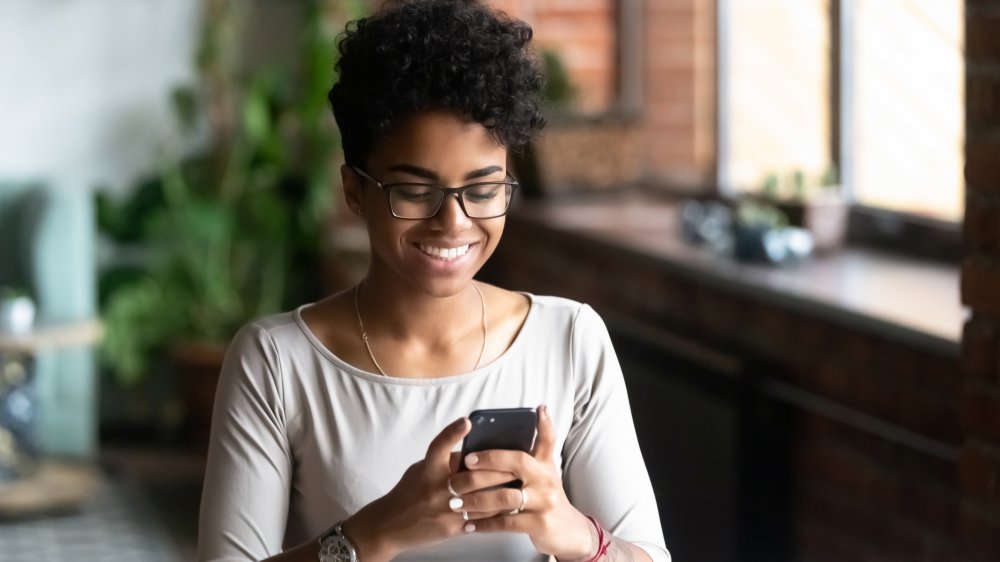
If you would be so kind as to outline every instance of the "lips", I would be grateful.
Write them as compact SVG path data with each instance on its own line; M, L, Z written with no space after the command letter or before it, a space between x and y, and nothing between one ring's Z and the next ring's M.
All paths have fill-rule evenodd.
M471 244L465 244L450 246L440 246L421 243L415 244L421 252L433 258L444 261L453 261L466 255L470 248Z

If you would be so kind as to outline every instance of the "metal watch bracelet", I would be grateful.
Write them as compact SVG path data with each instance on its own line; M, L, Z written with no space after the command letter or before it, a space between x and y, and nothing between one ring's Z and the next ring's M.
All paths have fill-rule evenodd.
M319 562L359 562L356 549L349 539L343 535L342 530L343 521L339 521L330 530L319 538Z

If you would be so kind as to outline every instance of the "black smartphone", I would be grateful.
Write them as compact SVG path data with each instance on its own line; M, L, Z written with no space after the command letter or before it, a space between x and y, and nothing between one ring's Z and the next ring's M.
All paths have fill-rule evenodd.
M531 453L536 435L537 415L533 408L505 408L503 409L487 409L473 411L469 416L472 426L470 431L463 440L460 470L466 470L464 460L466 455L473 452L496 449L509 450L518 450ZM514 480L502 486L519 489L523 483L519 480Z

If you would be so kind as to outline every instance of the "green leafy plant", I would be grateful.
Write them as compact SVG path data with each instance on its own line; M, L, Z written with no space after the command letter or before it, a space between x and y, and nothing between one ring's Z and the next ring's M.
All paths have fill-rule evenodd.
M542 54L543 71L545 78L545 84L542 94L544 102L549 110L564 111L569 109L576 95L576 89L572 83L568 70L558 52L550 49L543 49Z
M272 65L244 75L240 69L239 52L249 4L238 0L210 1L198 60L203 88L178 88L171 97L180 127L195 137L199 123L208 122L213 138L207 150L192 156L164 156L156 173L140 182L123 201L97 193L98 224L103 235L118 247L124 259L102 271L100 286L102 310L107 330L101 356L123 384L138 382L148 371L152 357L180 341L225 342L249 319L276 312L319 296L322 244L332 203L334 152L340 143L326 107L326 91L334 81L335 33L343 19L360 11L322 0L309 0L294 71Z
M800 169L795 169L784 177L788 179L783 184L778 173L772 172L765 175L761 183L760 196L750 196L755 202L775 208L782 213L786 220L787 225L807 230L812 237L816 252L821 253L837 249L843 245L847 227L849 206L840 193L839 176L836 166L831 163L819 174L810 176ZM748 217L761 218L758 213L751 213Z
M736 224L742 227L774 230L786 227L788 223L787 217L781 210L774 206L769 204L758 203L750 201L743 201L736 207Z
M836 165L831 163L818 176L808 176L804 170L797 168L782 176L774 171L769 172L764 175L760 183L760 194L765 200L774 201L806 201L816 198L827 198L839 188L838 171Z
M27 291L19 287L9 286L0 286L0 301L7 300L12 300L25 297L29 297L30 295Z

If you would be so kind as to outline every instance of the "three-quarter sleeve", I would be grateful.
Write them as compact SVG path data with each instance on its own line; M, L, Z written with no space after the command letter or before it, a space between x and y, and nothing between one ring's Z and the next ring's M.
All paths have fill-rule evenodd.
M286 434L281 374L276 349L266 330L251 324L240 331L231 344L223 365L214 405L212 431L200 511L198 561L227 562L259 560L281 552L287 518L292 472L291 454Z
M564 485L571 501L581 512L594 515L615 537L634 543L646 551L655 562L670 562L670 556L665 545L652 486L638 445L622 372L605 324L592 308L582 305L574 322L570 352L575 385L573 422L564 446Z

